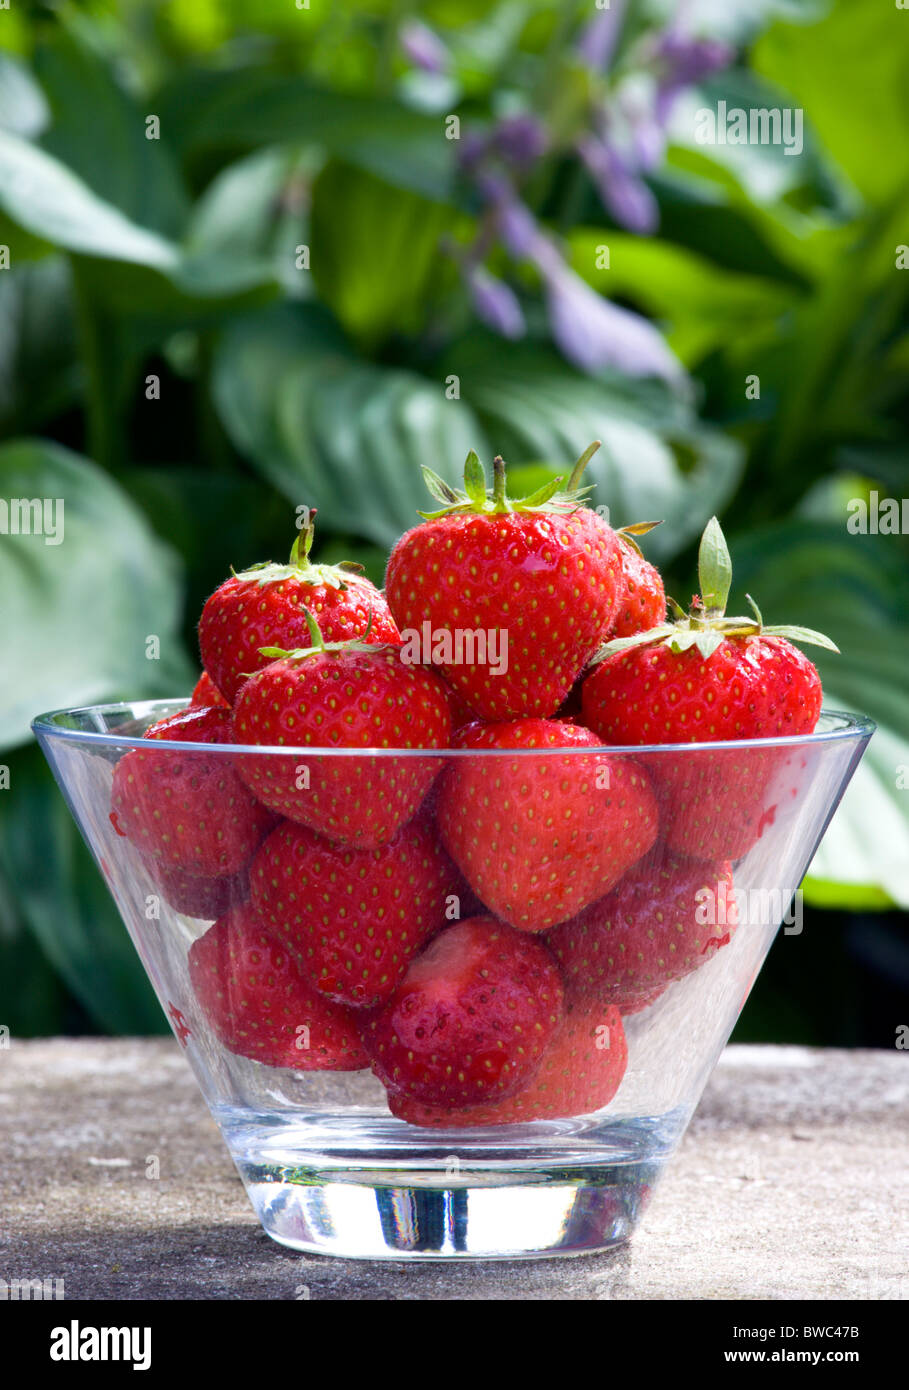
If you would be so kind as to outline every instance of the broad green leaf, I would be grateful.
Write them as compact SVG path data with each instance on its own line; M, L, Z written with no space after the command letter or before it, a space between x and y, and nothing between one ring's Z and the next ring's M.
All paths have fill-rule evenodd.
M248 150L290 141L317 147L372 171L385 180L433 198L449 198L452 189L454 160L451 142L446 139L444 117L423 115L389 98L340 91L314 85L310 78L285 76L252 67L243 71L190 73L177 79L159 95L162 125L167 126L185 159L212 150Z
M30 720L39 712L68 705L83 705L106 699L172 694L190 688L192 671L178 637L181 579L176 553L152 535L145 522L114 482L90 462L54 444L24 439L0 446L0 592L3 596L3 622L0 626L0 748L11 748L27 740ZM158 638L159 654L155 658L150 638Z
M14 907L66 984L99 1027L114 1034L139 1034L166 1031L166 1022L105 883L83 843L69 809L37 747L24 748L10 758L10 787L0 794L0 875L9 885ZM108 796L109 769L100 759L98 797Z
M178 237L186 216L187 199L174 161L169 152L169 132L162 128L159 138L149 138L146 118L157 115L153 104L143 111L117 83L103 60L72 35L60 30L38 43L33 61L34 70L51 107L51 126L41 139L42 147L62 163L100 199L118 209L135 224L169 237Z
M904 12L893 3L869 4L845 0L834 0L825 16L809 26L781 22L772 26L756 43L751 56L755 70L786 89L793 101L810 113L812 125L827 153L871 202L882 201L904 185L909 175L909 141L904 137L909 110L909 55Z
M177 247L159 235L135 224L117 209L93 193L88 186L56 159L33 145L5 131L0 131L0 209L29 233L67 250L149 266L165 272L175 269L179 259Z
M370 346L392 334L399 335L420 331L426 321L429 287L447 267L438 245L444 232L451 230L451 209L395 187L365 171L332 160L316 180L313 191L312 232L312 273L319 295L353 337Z
M461 484L464 459L471 448L488 455L485 437L472 411L460 401L446 399L443 378L433 382L407 371L389 369L354 359L336 325L322 310L303 305L281 307L236 324L224 336L216 354L213 376L213 398L233 443L293 505L317 506L321 525L388 545L418 520L417 511L426 501L420 468L427 463L451 485Z
M10 131L24 138L36 138L47 125L50 115L47 102L40 87L27 67L11 54L0 52L0 128Z
M599 292L630 299L640 309L666 322L668 343L686 365L694 365L710 352L756 333L772 331L782 314L790 310L802 295L796 287L774 279L727 270L695 252L655 238L642 238L615 231L578 228L568 238L573 268ZM598 268L598 255L602 246L608 247L609 267Z
M609 507L609 521L617 527L652 518L665 521L647 539L648 556L662 563L699 535L712 513L720 511L740 478L742 462L737 444L700 423L686 404L658 384L633 382L616 375L595 379L576 373L547 351L529 344L510 344L506 354L491 335L472 334L446 357L441 375L457 375L462 400L474 408L494 447L511 465L548 460L553 473L568 476L576 459L593 438L603 442L585 471L584 482L595 485L590 504Z
M0 432L7 435L31 429L73 402L81 380L76 358L76 331L69 266L62 257L49 257L37 262L21 264L0 275Z

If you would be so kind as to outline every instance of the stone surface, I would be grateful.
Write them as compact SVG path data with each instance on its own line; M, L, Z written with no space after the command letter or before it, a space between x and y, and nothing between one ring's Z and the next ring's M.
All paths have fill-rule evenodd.
M64 1278L66 1299L295 1299L305 1287L311 1299L601 1299L909 1298L909 1053L810 1051L802 1048L730 1047L716 1070L677 1157L662 1181L632 1245L611 1254L566 1260L438 1265L372 1264L295 1256L262 1234L239 1180L177 1045L168 1039L13 1041L0 1055L0 1279ZM161 1176L149 1177L156 1156Z

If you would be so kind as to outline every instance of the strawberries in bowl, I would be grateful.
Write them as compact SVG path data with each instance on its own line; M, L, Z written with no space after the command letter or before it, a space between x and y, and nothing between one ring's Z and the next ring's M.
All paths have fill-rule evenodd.
M650 1037L676 1065L671 999L706 999L697 1037L724 1016L726 993L711 999L712 981L735 975L734 998L754 972L761 911L739 923L737 899L766 857L765 834L779 844L778 808L819 797L816 760L790 742L812 734L821 711L820 677L795 642L831 642L811 630L767 627L755 605L749 618L726 616L732 568L719 524L712 519L700 544L699 594L683 614L640 549L653 522L614 531L587 503L581 478L593 444L570 475L525 498L511 497L500 457L490 479L471 453L460 490L425 472L440 505L391 549L386 595L349 569L311 563L312 527L299 538L288 566L262 566L232 577L207 601L198 630L205 669L187 709L153 725L113 768L110 822L141 851L144 890L151 880L179 929L162 974L177 960L179 1035L227 1073L229 1111L248 1085L293 1115L302 1107L330 1149L336 1073L360 1072L357 1108L395 1144L445 1142L493 1128L504 1147L540 1125L566 1134L570 1168L579 1136L610 1134L630 1106L643 1130L662 1111L685 1112L682 1091L639 1111ZM637 1137L621 1162L635 1166Z

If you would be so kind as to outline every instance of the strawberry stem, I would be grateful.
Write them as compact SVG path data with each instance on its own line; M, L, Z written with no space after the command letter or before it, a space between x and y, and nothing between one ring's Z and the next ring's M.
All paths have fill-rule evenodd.
M506 473L505 462L501 455L495 455L493 462L493 471L494 475L492 500L494 513L504 513L511 510L506 493Z

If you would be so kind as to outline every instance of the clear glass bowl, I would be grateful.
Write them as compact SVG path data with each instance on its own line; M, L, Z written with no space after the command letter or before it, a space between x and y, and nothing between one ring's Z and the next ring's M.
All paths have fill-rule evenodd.
M72 812L115 898L128 931L231 1153L264 1229L284 1247L356 1258L508 1258L599 1251L629 1238L680 1139L781 923L787 932L799 931L796 890L874 728L870 720L825 711L815 734L801 738L625 748L466 752L291 750L141 740L142 731L186 703L157 701L61 711L37 717L33 728ZM592 1049L612 1045L612 1067L626 1066L616 1094L593 1111L571 1114L575 1073L525 1120L413 1124L392 1115L385 1086L373 1070L318 1070L308 1052L287 1053L294 1065L275 1066L242 1054L195 990L189 953L230 899L248 893L248 865L200 886L133 841L111 815L114 768L136 749L230 780L242 766L256 786L291 790L286 807L330 806L342 823L362 817L364 779L371 779L373 804L402 806L423 797L415 819L435 846L452 850L474 882L446 878L427 938L458 925L452 918L496 913L545 946L570 991L602 992L603 1027L578 1063L583 1072L609 1063ZM699 927L681 921L682 957L608 958L585 951L621 903L652 921L663 875L685 869L713 887L689 905ZM492 848L471 843L471 815L500 797L505 809ZM541 876L532 892L500 870L532 848ZM554 817L527 819L527 787L541 780L551 794ZM637 789L630 832L616 814L631 783ZM350 1012L367 1035L375 1011ZM400 902L409 911L409 884L404 874ZM304 939L291 931L280 940L294 948ZM578 912L591 935L577 935ZM237 983L215 979L228 995Z

